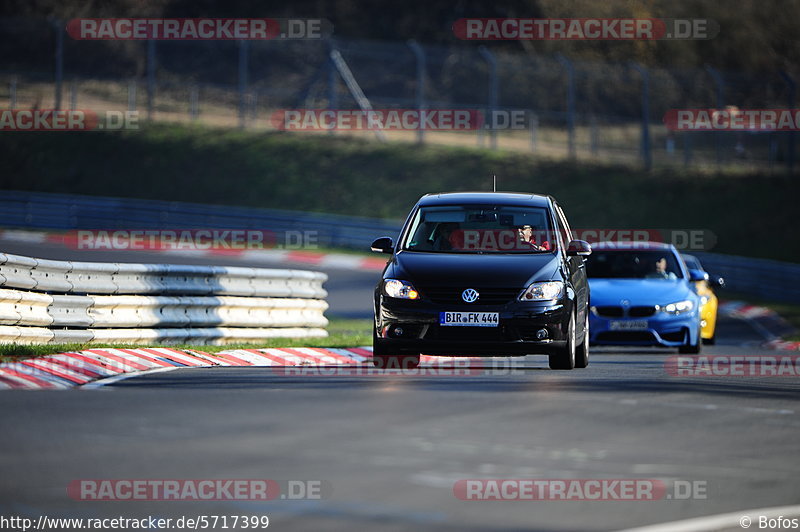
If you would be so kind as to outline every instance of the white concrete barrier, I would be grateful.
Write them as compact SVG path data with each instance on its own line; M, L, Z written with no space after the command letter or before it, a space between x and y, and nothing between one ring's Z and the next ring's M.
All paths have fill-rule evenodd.
M117 287L113 280L118 268L118 264L110 263L72 262L67 264L69 269L66 273L66 280L73 285L69 293L79 293L112 294L117 292Z
M209 266L72 262L45 260L0 253L0 343L94 342L99 343L244 343L282 336L294 337L325 336L327 323L324 313L328 306L324 299L328 295L322 286L327 277L324 273L307 271Z
M28 291L0 289L0 324L11 325L44 326L52 325L53 319L48 313L48 309L54 299L49 295Z
M0 256L0 274L4 287L31 289L35 288L37 282L31 273L37 264L36 259L14 255L4 254Z

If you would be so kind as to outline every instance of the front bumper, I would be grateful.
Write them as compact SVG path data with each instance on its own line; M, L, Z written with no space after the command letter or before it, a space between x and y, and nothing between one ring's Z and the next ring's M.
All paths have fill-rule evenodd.
M700 326L698 314L694 311L683 315L674 316L658 312L652 316L645 318L606 318L590 313L590 345L613 345L678 347L689 343L698 336L698 330ZM621 328L614 328L611 323L615 322L628 323L646 321L646 327L633 329Z
M516 301L501 305L473 305L457 304L445 305L424 301L409 301L381 296L376 303L375 343L382 348L393 353L408 353L453 356L493 356L539 354L548 354L565 345L569 319L573 303L568 299L546 302L524 302ZM439 316L442 311L453 312L498 312L500 323L495 327L439 326ZM547 339L537 339L537 332L543 329L547 331Z

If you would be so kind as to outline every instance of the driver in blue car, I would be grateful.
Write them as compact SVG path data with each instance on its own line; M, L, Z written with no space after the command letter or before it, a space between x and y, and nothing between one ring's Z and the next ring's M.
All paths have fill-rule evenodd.
M655 271L647 274L646 278L674 280L678 278L677 277L674 272L668 271L667 266L667 260L664 256L655 262Z

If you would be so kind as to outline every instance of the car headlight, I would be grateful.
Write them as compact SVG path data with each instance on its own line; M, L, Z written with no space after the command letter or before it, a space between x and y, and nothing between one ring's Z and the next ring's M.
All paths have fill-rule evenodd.
M690 300L684 300L660 306L660 310L665 313L673 315L677 315L689 312L694 309L694 302Z
M524 301L541 301L557 299L561 296L564 288L564 283L560 281L549 281L545 282L535 282L529 285L519 297L519 300Z
M409 282L393 279L386 279L383 286L385 294L390 297L404 299L409 299L414 300L419 298L419 294Z

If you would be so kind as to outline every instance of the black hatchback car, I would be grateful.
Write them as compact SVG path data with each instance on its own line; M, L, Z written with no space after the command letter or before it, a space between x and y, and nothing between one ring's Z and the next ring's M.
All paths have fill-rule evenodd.
M534 194L469 192L424 195L410 212L396 244L389 236L373 241L372 251L392 254L374 294L375 320L373 334L374 364L379 367L415 367L421 354L460 356L502 356L536 354L549 354L549 366L554 369L571 369L588 365L588 323L589 291L583 257L591 253L591 247L585 241L571 240L569 225L561 208L553 197Z

